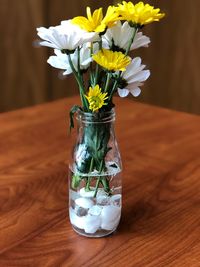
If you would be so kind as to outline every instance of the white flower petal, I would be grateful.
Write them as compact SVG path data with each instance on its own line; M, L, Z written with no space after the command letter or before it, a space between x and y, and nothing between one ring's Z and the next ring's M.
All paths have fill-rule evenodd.
M124 79L128 80L129 78L145 68L145 65L141 65L141 58L139 57L135 57L137 58L134 58L130 64L128 66L126 70L123 75Z
M133 34L134 28L130 27L129 23L127 21L122 24L119 20L114 27L108 29L102 39L103 43L103 47L107 49L112 48L113 42L114 44L114 45L126 51L129 45L130 39L130 38ZM141 32L137 32L135 36L134 41L131 47L131 50L141 47L148 47L149 42L150 44L150 39Z
M42 45L58 49L60 50L65 49L72 51L76 49L77 47L82 45L88 42L92 42L97 40L100 38L99 37L98 33L92 32L87 32L82 30L78 27L72 24L70 20L68 21L62 22L62 24L57 26L48 28L48 29L43 27L37 28L38 34L39 37L45 41L40 44Z
M108 29L102 39L104 48L111 48L114 42L114 45L125 50L127 49L129 42L131 34L132 36L132 32L134 29L129 26L128 22L125 22L123 25L119 20L114 27Z
M133 59L132 63L136 69L137 68L140 67L142 61L140 57L137 57Z
M124 97L128 96L129 92L129 90L125 89L126 88L122 89L118 88L118 93L120 97Z
M138 32L135 37L134 41L131 47L131 50L136 49L142 47L148 47L149 43L151 42L149 37L148 37L144 35L143 34L142 32Z
M92 58L87 58L89 59L85 59L85 60L81 62L81 69L87 69L89 64L92 62Z
M69 69L69 65L67 61L63 60L64 59L57 56L50 56L48 60L47 61L50 65L54 67L60 69L64 69L65 71L68 67Z
M130 92L134 97L138 97L140 95L141 91L142 90L138 87L135 88L130 90Z
M144 81L145 81L149 78L150 74L150 71L148 70L144 70L145 66L146 65L142 65L141 58L136 56L128 66L126 70L122 75L122 78L125 79L126 83L127 83L126 88L122 89L118 89L118 91L119 95L123 97L128 95L129 91L133 96L137 97L141 92L141 88L140 90L139 86L142 86Z
M47 62L52 66L59 69L63 69L66 71L62 74L64 75L67 75L71 73L72 73L72 71L68 60L68 56L67 55L62 53L60 50L56 49L54 49L55 56L51 56L48 60ZM90 48L85 44L84 44L81 49L80 54L80 69L87 69L92 61L92 59L90 55ZM78 52L76 49L75 52L72 54L71 55L72 62L76 70L79 68L77 67L78 61Z
M145 67L145 65L140 65L139 67L133 66L132 65L132 69L130 65L130 69L129 67L128 72L124 74L124 78L127 80L129 80L129 81L141 72Z
M58 49L54 49L54 51L55 55L60 56L64 54L59 50Z
M68 75L72 73L72 71L73 70L69 69L63 72L64 77L66 75Z
M143 85L143 83L137 82L132 82L134 83L129 83L126 87L127 90L129 90L129 92L134 89L138 87Z
M52 48L56 48L54 44L51 43L46 41L43 41L39 43L41 46L44 46Z
M141 82L145 81L149 78L150 74L150 71L148 70L143 70L145 71L141 71L134 75L130 78L129 79L129 83L137 82Z

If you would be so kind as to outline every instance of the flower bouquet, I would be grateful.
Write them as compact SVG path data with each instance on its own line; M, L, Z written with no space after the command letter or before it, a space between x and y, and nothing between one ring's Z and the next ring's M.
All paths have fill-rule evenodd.
M131 94L136 97L141 93L140 88L150 75L150 71L145 69L140 57L130 58L129 52L140 47L147 47L151 40L141 32L142 28L147 24L159 20L164 17L164 13L160 13L160 9L141 2L136 4L124 1L116 6L109 6L104 15L101 7L92 13L90 7L87 7L87 17L78 16L70 20L64 21L58 26L47 28L42 27L37 29L39 37L43 39L41 45L53 48L55 55L49 57L48 62L51 66L63 70L63 76L73 73L78 85L82 106L74 105L70 113L70 127L75 127L73 118L75 113L78 123L78 132L77 141L74 147L70 164L69 187L69 208L70 220L75 231L85 236L98 237L107 235L113 232L118 226L121 214L121 161L114 130L114 123L115 115L113 99L114 94L118 93L120 97L125 97Z

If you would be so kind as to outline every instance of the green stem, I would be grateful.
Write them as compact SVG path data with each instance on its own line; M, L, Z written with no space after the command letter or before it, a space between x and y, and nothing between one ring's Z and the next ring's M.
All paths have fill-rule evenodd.
M84 93L85 93L84 87L85 88L84 84L83 75L81 72L80 56L80 50L81 50L79 46L78 49L78 75L80 79Z
M103 186L105 191L110 194L111 189L110 191L109 181L105 176L101 181L101 182Z
M134 28L130 41L126 50L125 56L126 55L127 56L130 50L132 44L133 44L136 34L138 30L138 28Z
M95 75L93 87L94 86L96 85L98 81L99 71L99 65L96 63Z
M93 52L93 43L91 41L90 46L91 44L90 49L90 55L92 58Z
M79 86L80 91L80 95L83 107L84 107L84 110L85 108L87 112L89 109L88 103L86 97L85 99L84 89L83 82L79 74L76 70L74 66L72 61L71 56L70 54L67 54L70 66L75 77Z
M102 178L101 175L97 180L95 188L94 199L96 197L98 190L100 182ZM103 169L103 163L104 159L103 161L102 159L100 167L99 173L100 175Z
M99 50L103 49L102 48L102 38L99 42Z
M112 89L108 99L108 102L110 102L117 87L119 78L120 78L121 74L121 73L120 71L115 81Z
M80 65L80 47L78 47L78 72L79 76L81 72Z
M88 177L86 185L86 191L90 191L90 185L91 177ZM90 164L89 173L89 175L92 171L92 170L94 163L94 158L92 157Z
M90 86L93 87L95 86L95 79L92 71L90 71Z
M95 188L94 199L96 197L98 190L101 179L101 178L100 176L97 180L97 182Z
M105 93L108 89L109 84L110 80L112 74L109 72L107 72L106 83L105 84L104 91Z

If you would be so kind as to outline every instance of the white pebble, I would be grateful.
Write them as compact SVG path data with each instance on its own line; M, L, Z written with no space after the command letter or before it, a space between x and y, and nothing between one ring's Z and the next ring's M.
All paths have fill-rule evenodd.
M104 206L102 210L102 218L105 219L114 219L118 217L121 212L121 208L120 208L116 206L110 205L108 206Z
M88 191L85 190L85 188L80 189L80 193L79 191L80 196L88 198L90 198L94 197L95 190L94 192L94 190Z
M92 234L96 232L100 227L101 223L101 219L100 216L88 215L84 218L84 229L86 233Z
M86 216L81 217L77 216L74 210L70 207L69 211L69 215L71 223L72 224L80 229L84 229L84 217Z
M96 203L102 205L109 205L110 203L110 198L104 190L100 188L97 193L96 199Z
M87 209L91 208L94 204L94 203L91 199L85 198L81 197L83 198L79 198L75 200L75 203L80 207Z
M121 201L122 195L121 194L118 194L111 196L111 203L115 205L121 206Z
M96 201L97 204L102 205L109 205L110 203L110 197L109 197L105 195L99 195L101 196L97 196Z
M91 207L88 212L90 215L96 215L97 216L101 214L102 209L103 208L97 205L95 205Z
M121 213L121 208L113 205L109 205L111 206L107 206L103 207L101 214L102 223L101 224L101 228L107 230L113 230L118 224L120 219Z
M108 220L102 221L101 226L102 229L107 230L114 230L117 226L119 222L120 218L120 216L118 217L114 220L112 220L108 221L110 220L106 221Z
M85 188L81 188L79 192L80 196L82 197L93 198L95 193L95 189L94 187L90 187L91 190L90 191L86 191ZM105 189L99 188L97 192L96 198L103 196L107 196L107 193L103 190Z
M97 197L103 196L107 196L108 194L103 190L105 189L99 188L97 193Z

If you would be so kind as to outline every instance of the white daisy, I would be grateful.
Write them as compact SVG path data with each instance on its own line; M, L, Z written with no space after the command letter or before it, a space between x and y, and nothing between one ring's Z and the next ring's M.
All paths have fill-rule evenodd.
M111 49L114 47L112 46L122 49L126 51L128 47L130 40L130 36L132 36L134 29L127 23L129 22L124 22L123 24L119 22L113 27L108 29L103 37L103 47L107 49ZM136 33L134 41L131 47L131 50L141 47L147 47L150 42L150 38L142 34L144 33L141 32L137 32L139 33Z
M141 58L136 56L128 66L125 72L123 72L122 77L121 84L118 89L118 93L120 97L126 97L130 92L133 96L137 97L141 92L141 90L142 89L138 88L144 84L142 83L148 79L150 75L150 71L149 70L145 70L143 69L147 66L141 64Z
M48 60L47 61L50 65L56 68L65 70L63 74L63 75L67 75L72 73L72 69L71 68L68 60L68 56L57 49L54 50L55 56L50 56ZM83 46L80 51L80 69L83 70L88 68L92 59L90 55L90 49L88 46L84 45ZM78 66L78 54L77 49L72 55L71 53L71 58L74 66L76 70L78 69L77 64Z
M58 26L48 28L48 29L44 27L37 28L38 34L39 37L44 40L39 44L41 45L61 50L67 50L72 51L76 49L79 46L83 45L84 43L96 41L98 38L98 34L96 33L87 32L72 24L70 19L69 21L64 21Z

